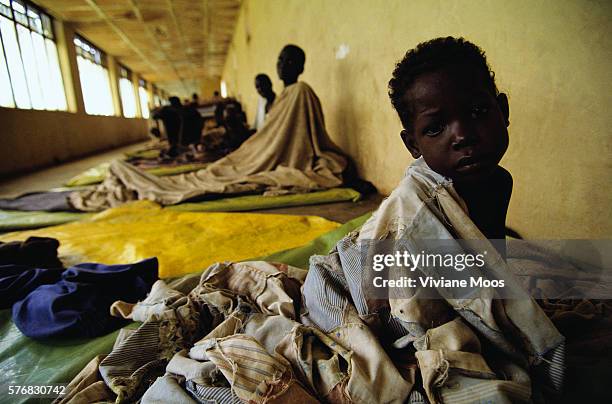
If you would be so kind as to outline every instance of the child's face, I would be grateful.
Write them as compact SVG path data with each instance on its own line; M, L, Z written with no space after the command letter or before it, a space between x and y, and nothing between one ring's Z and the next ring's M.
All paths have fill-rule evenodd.
M456 182L471 183L485 179L494 171L508 147L508 103L504 93L496 97L489 88L481 73L470 67L458 65L419 75L404 96L413 109L412 128L401 132L402 139L413 156L417 158L422 155L430 168Z

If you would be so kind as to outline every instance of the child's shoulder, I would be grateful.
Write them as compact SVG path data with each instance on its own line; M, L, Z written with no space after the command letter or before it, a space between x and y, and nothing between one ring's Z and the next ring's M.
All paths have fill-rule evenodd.
M451 182L447 179L430 169L422 159L418 159L408 167L405 175L398 185L381 204L371 217L362 227L360 239L368 238L373 239L381 237L384 233L399 225L409 226L424 206L434 197L439 188L452 186Z

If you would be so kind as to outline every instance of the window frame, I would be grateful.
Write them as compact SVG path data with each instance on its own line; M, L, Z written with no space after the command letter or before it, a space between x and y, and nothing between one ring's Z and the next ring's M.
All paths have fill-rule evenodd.
M52 39L55 43L55 35L52 16L43 8L28 0L4 0L9 2L10 6L7 6L1 3L0 5L8 8L11 15L7 15L0 10L0 14L16 23L28 28L31 32L33 30L47 39ZM15 14L16 10L12 7L13 3L21 4L25 7L26 13L19 13L25 16L27 23L22 22L16 18ZM31 9L40 14L41 26L40 31L33 27L32 19L28 15L28 11ZM46 32L45 25L43 22L43 16L48 19L48 32Z
M108 70L108 58L105 52L97 46L90 41L86 39L80 34L75 32L73 40L73 44L75 48L77 58L79 56L86 58L94 63L99 65ZM84 45L92 49L94 52L89 52L83 47L76 43L76 40L80 42ZM98 57L99 55L99 59L96 59L96 53Z

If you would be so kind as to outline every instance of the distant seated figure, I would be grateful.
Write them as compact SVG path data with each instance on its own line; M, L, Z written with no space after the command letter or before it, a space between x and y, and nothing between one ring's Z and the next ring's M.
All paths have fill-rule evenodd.
M219 92L220 91L214 91L213 94L212 99L210 99L210 103L214 104L212 105L219 103L219 102L223 102L224 98L223 96L222 98Z
M249 138L251 132L247 126L244 117L244 113L239 103L235 102L226 104L222 111L222 116L220 119L221 125L217 128L210 129L203 135L201 143L205 151L224 155L238 148L245 141Z
M197 93L193 93L192 96L191 104L190 105L196 108L199 106L199 97Z
M178 154L178 148L181 130L182 114L182 106L179 98L175 96L171 96L169 99L170 104L162 107L154 111L152 115L154 119L162 121L169 144L169 149L167 153L169 157L176 157Z
M257 131L263 124L265 117L271 108L276 96L272 88L272 83L268 75L262 73L255 76L255 87L260 97L258 101L257 111L253 128Z
M193 104L183 105L181 109L182 126L181 143L184 146L196 145L200 142L204 121L197 109Z
M304 69L305 53L296 45L286 45L280 53L277 64L277 71L285 86L283 90L276 98L262 127L231 153L202 169L194 172L174 176L158 177L140 170L124 161L118 160L112 163L106 180L95 189L75 192L70 195L70 202L78 210L94 211L118 205L129 200L142 199L154 201L163 205L170 205L207 195L256 193L273 194L301 193L338 187L344 183L344 172L347 166L347 159L340 149L333 143L326 131L322 109L319 98L308 84L296 80ZM227 128L236 129L229 122ZM228 115L236 113L230 109Z

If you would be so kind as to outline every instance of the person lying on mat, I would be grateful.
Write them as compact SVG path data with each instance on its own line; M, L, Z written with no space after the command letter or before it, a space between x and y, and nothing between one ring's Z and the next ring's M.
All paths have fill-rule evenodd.
M281 50L277 64L277 71L286 88L275 99L262 127L236 150L199 171L175 176L159 177L150 175L123 161L115 161L111 165L106 179L97 189L73 192L70 196L70 202L79 210L94 211L117 205L132 199L146 199L155 201L163 205L172 205L192 198L213 194L264 193L268 194L301 193L338 187L344 183L344 171L347 166L347 158L331 140L326 130L321 105L318 97L309 85L296 79L304 70L305 52L295 45L287 45Z

